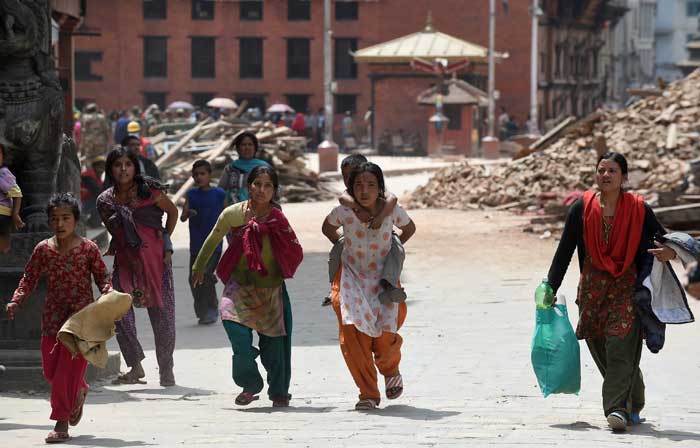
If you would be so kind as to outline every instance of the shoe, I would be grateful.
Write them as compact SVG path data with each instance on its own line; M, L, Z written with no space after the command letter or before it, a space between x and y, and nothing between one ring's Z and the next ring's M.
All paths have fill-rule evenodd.
M330 297L329 296L325 296L321 304L322 307L328 306L332 304L332 301Z
M278 396L272 397L273 407L274 408L285 408L290 406L290 399L289 395L284 395L286 396Z
M620 412L615 411L611 413L607 416L607 420L608 424L613 431L625 431L627 426L627 418Z

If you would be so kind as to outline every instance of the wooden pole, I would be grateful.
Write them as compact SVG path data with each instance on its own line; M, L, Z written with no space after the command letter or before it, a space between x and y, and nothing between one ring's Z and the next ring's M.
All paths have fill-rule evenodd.
M190 130L188 134L179 142L178 142L174 148L159 158L155 163L159 169L164 163L170 159L175 155L191 141L200 131L204 125L210 123L212 118L207 118L197 125L197 126Z
M245 131L240 131L236 133L232 139L228 139L222 142L206 159L211 162L222 154L225 150L229 148L238 135ZM191 188L195 181L190 177L175 194L172 198L173 203L177 204L178 201L182 198L189 188Z

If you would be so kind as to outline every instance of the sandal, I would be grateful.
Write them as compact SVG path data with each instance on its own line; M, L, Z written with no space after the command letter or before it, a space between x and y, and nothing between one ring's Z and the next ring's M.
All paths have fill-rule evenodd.
M64 443L72 439L71 438L68 432L56 431L52 430L45 439L45 443L49 444L60 443Z
M254 401L258 400L259 396L253 394L253 393L243 391L245 392L242 392L237 396L234 403L240 406L244 406L248 405Z
M378 405L379 404L377 400L371 399L361 399L361 400L357 402L355 406L355 410L362 411L368 411L377 409Z
M76 400L75 407L69 419L70 426L75 426L79 423L81 419L83 414L83 410L88 390L86 389L81 389Z
M139 377L135 372L131 371L120 375L114 380L113 379L112 384L116 385L121 384L146 384L146 381L142 380L143 376Z
M273 407L274 408L285 408L290 406L290 399L288 395L284 396L278 396L272 397Z
M391 377L385 377L385 391L387 399L391 400L399 398L402 394L403 390L403 383L401 373Z

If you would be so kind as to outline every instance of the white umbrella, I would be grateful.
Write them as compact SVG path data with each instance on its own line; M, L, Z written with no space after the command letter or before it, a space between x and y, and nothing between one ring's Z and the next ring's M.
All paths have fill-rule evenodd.
M185 101L176 101L174 102L173 102L168 105L168 109L185 109L194 110L194 106L191 104Z
M207 106L212 108L225 109L237 109L238 105L232 99L220 97L217 97L207 102Z
M269 113L293 113L296 111L293 109L289 106L285 104L280 103L276 103L272 105L267 109L268 114Z

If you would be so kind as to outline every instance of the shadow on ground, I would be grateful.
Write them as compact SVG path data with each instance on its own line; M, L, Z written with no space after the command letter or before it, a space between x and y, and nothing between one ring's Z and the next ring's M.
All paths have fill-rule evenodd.
M391 405L384 408L377 409L370 411L358 411L363 413L388 417L397 417L419 421L435 421L462 414L461 412L453 411L437 411L427 408L421 408L408 405Z
M695 440L700 441L700 433L696 433L676 430L658 430L653 424L647 423L643 423L639 425L628 427L627 433L631 435L640 436L647 436L659 439L666 439L672 441L677 441ZM560 424L550 425L551 428L575 431L585 431L592 430L599 431L601 430L610 431L608 427L602 428L582 421L578 421L570 424Z
M229 410L247 413L263 413L267 414L272 413L296 413L311 414L328 413L337 408L333 407L321 407L299 406L291 406L287 408L275 408L271 406L266 407L246 408L221 408L224 410Z
M167 388L147 388L131 389L124 386L119 386L112 388L100 388L98 392L88 394L87 405L94 405L109 404L130 401L198 401L199 397L213 395L217 393L211 390L178 386Z
M95 447L128 447L143 446L156 445L154 444L141 441L130 441L112 438L101 438L90 435L82 435L73 437L70 441L63 444L65 445L69 445Z
M27 430L27 429L51 431L55 427L52 425L38 425L26 424L10 423L0 422L0 432L18 430Z

